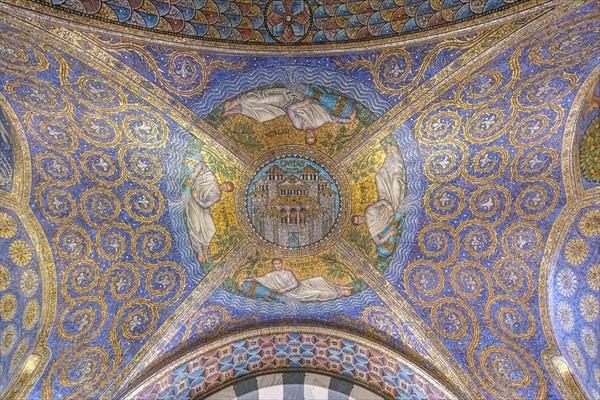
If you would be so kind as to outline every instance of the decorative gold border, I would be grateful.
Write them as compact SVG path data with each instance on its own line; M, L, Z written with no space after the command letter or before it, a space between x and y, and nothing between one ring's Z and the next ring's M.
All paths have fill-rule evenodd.
M102 20L56 8L50 5L40 3L30 0L0 0L0 9L2 3L13 5L59 23L61 26L78 30L117 34L121 37L156 45L167 45L175 48L184 47L209 52L221 51L228 54L271 55L275 52L279 52L281 56L300 55L306 54L331 55L355 51L374 50L382 50L387 47L406 46L428 41L433 38L440 39L450 36L455 36L468 33L475 29L481 29L504 24L513 19L523 18L531 13L543 10L547 10L559 4L561 0L531 0L500 10L464 21L409 34L383 38L368 39L364 41L344 42L328 42L324 44L267 45L244 43L237 43L188 37L175 34L161 33Z
M542 350L542 361L548 370L552 380L555 384L565 399L574 400L588 400L580 389L565 360L562 356L554 354L548 349Z
M417 365L403 354L373 340L347 331L309 324L304 325L297 325L293 327L285 326L262 328L257 328L246 330L242 333L234 333L205 344L200 345L195 348L187 348L164 360L158 368L150 372L148 376L144 376L132 384L132 387L119 397L123 399L132 398L149 383L171 369L217 349L228 345L236 341L254 337L270 335L283 335L291 333L332 336L341 339L348 339L366 347L371 348L383 354L390 359L410 366L413 370L438 386L450 399L463 400L446 385L427 370ZM225 383L223 387L231 385L235 380ZM358 382L358 386L364 386Z
M550 322L550 311L548 307L549 290L547 286L548 278L555 270L560 250L573 223L579 213L583 208L593 205L597 205L600 197L600 187L594 187L587 190L583 190L581 171L579 165L579 153L577 123L587 93L600 77L600 65L598 65L586 79L574 98L564 129L561 157L562 161L562 176L567 198L567 202L554 223L548 235L548 240L542 258L538 283L539 293L538 299L540 319L544 335L548 343L548 347L542 351L542 361L549 373L551 379L555 384L563 397L571 399L585 399L586 397L563 359L554 336L552 326Z
M32 242L39 261L39 265L42 283L42 311L40 321L40 330L37 335L34 349L20 372L16 374L5 395L5 400L18 400L26 397L43 372L51 357L51 351L47 344L56 314L57 296L56 270L50 246L42 228L29 207L29 202L31 191L32 173L31 158L25 133L16 114L5 97L0 93L0 106L5 112L15 136L14 163L13 192L7 195L0 194L0 205L16 212Z
M579 142L580 138L577 131L577 126L580 114L588 91L592 89L593 85L600 80L600 65L598 65L586 79L580 88L574 99L565 124L561 155L562 163L562 175L567 197L567 207L569 202L579 197L585 196L587 192L594 192L598 189L592 188L585 191L583 187L583 179L579 162Z

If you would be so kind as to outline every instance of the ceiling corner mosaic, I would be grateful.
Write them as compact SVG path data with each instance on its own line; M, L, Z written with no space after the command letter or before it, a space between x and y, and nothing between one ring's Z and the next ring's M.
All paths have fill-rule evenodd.
M548 399L597 398L600 392L599 241L600 6L594 1L528 10L514 18L404 45L368 49L356 47L336 56L318 54L266 56L231 54L223 50L206 53L180 43L167 43L154 31L136 39L116 35L108 21L217 40L294 44L347 41L405 34L514 7L515 12L528 2L326 2L273 0L265 3L55 2L54 6L103 19L81 32L54 18L7 4L0 11L0 311L0 395L10 399L197 399L233 385L290 368L309 374L326 373L332 381L348 379L386 399Z

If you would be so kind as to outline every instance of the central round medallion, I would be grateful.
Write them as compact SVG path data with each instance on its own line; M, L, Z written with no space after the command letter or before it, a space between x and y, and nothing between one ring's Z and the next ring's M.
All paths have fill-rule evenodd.
M349 188L345 176L331 159L319 151L303 146L288 145L272 149L258 156L244 172L241 177L240 186L243 190L237 191L236 200L239 220L243 229L256 244L275 255L297 257L312 254L330 246L339 238L349 218L349 205L350 197Z
M307 158L296 156L286 156L271 161L262 166L250 182L246 196L248 218L254 229L262 239L279 246L290 248L298 248L314 244L329 234L339 216L340 208L340 198L337 183L326 169L314 161Z

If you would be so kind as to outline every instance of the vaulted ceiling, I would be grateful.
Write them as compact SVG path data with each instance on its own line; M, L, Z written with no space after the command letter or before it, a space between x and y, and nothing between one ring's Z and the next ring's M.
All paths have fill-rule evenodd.
M11 399L187 399L260 393L261 384L287 394L291 383L327 387L328 396L373 397L406 399L600 399L600 6L597 2L521 1L398 1L260 0L237 1L71 0L60 1L0 0L0 397Z

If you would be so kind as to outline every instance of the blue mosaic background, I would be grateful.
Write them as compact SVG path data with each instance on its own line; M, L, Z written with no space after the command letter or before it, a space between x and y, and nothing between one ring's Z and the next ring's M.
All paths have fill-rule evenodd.
M530 41L514 43L415 110L404 111L405 101L447 68L460 68L469 49L481 45L481 33L394 50L330 57L250 57L202 54L142 45L121 46L124 42L88 35L89 43L102 43L107 51L159 88L202 120L225 100L266 83L311 82L333 88L366 106L379 118L401 115L384 129L396 139L406 163L410 205L398 249L383 276L416 313L488 398L562 398L541 361L541 352L549 346L541 327L538 281L548 232L568 202L561 168L563 139L568 133L567 118L579 89L600 62L598 5L592 2L553 22L551 30L533 33ZM186 233L181 194L182 166L190 138L203 132L191 132L179 122L183 117L168 114L144 97L135 79L122 86L111 76L51 44L51 38L39 42L24 29L0 25L14 54L6 57L0 70L1 92L23 123L31 155L33 183L29 203L53 252L59 287L56 321L47 344L52 350L51 362L28 397L98 398L139 355L139 351L208 274L198 263ZM556 340L584 390L594 399L600 389L597 343L598 291L597 287L598 235L582 228L586 216L599 212L591 207L580 212L561 249L555 275L550 278L550 310ZM221 329L288 320L347 326L359 318L358 331L391 335L390 345L403 349L425 347L388 316L380 320L367 316L370 308L390 309L372 287L359 294L329 302L303 304L291 314L286 305L251 300L217 288L187 321L195 321L176 332L162 350L170 353ZM7 384L11 372L32 348L39 323L16 322L30 301L41 301L41 278L37 275L35 254L27 268L11 264L11 243L18 240L33 248L27 232L17 223L16 234L2 239L2 262L11 277L10 285L0 291L3 334L13 322L26 350L16 356L17 340L2 354L2 384ZM39 278L35 290L20 287L26 269ZM585 320L568 331L567 312L557 311L571 309L574 321ZM20 221L14 210L5 209L1 217ZM9 294L18 294L10 307Z

